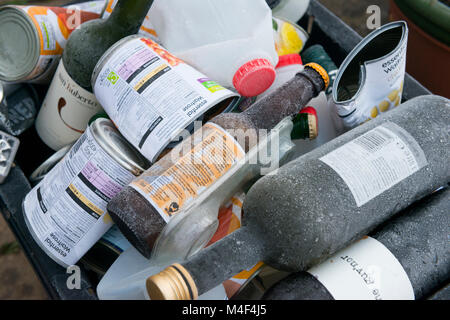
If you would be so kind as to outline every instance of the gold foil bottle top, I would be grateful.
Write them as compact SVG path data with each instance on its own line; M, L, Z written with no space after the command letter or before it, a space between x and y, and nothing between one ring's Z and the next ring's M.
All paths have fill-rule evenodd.
M313 69L319 73L324 81L325 84L324 89L325 91L328 87L330 82L329 76L327 72L323 67L316 63L309 63L304 66L305 67L309 67Z
M159 273L148 278L146 282L147 291L151 300L196 300L198 297L198 291L194 281L188 271L184 267L179 264L174 264Z

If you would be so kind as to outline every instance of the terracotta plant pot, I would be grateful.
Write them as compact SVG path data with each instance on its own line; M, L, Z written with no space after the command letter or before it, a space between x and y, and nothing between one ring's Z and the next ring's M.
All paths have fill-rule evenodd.
M408 23L409 31L409 36L407 54L407 63L406 70L410 74L435 94L450 98L450 87L445 79L450 72L450 47L439 41L425 32L406 16L400 9L393 0L390 0L390 21L403 20Z

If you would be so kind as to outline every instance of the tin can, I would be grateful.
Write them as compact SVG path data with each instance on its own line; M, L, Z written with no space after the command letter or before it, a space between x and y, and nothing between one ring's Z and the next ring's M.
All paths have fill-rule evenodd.
M2 41L0 41L0 80L13 82L26 81L40 83L48 83L57 65L69 36L81 23L94 19L99 18L99 14L81 11L71 8L35 6L18 6L8 5L0 8L0 33Z
M278 56L281 56L291 54L297 54L301 52L309 38L308 33L301 27L295 23L287 20L281 17L273 16L272 20L274 33L275 46Z
M92 77L92 85L96 97L124 137L148 159L153 163L171 141L177 141L188 132L184 130L196 120L204 116L206 122L212 116L225 110L239 95L223 87L170 53L150 39L136 35L132 35L121 40L111 47L102 57L97 64Z
M32 173L29 178L30 183L34 186L35 185L42 181L47 174L58 164L71 149L74 143L72 143L62 148L55 153L45 161L36 169Z
M374 118L400 104L402 96L405 73L408 30L406 22L399 21L387 24L375 30L362 40L350 53L342 63L333 86L332 99L330 99L330 110L334 110L336 125L340 131L346 131Z
M65 8L74 8L83 11L87 12L91 12L99 15L100 18L100 16L105 10L107 2L106 0L97 0L93 1L90 1L73 4L65 6Z
M63 159L47 174L43 180L28 193L23 202L24 219L32 236L39 246L56 262L65 267L75 264L103 235L113 224L112 220L106 211L107 203L125 186L136 176L142 173L149 165L148 161L139 154L119 133L111 121L104 118L99 118L92 123Z
M39 100L36 90L30 84L4 84L0 83L0 129L14 136L18 136L33 125L37 112Z

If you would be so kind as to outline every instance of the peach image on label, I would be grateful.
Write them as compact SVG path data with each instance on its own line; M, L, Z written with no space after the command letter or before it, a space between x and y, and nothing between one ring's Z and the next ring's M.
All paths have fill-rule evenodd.
M381 102L379 106L379 110L382 112L384 112L388 111L389 107L390 107L390 103L387 101L385 100Z
M377 107L373 107L375 108L372 108L371 112L371 116L372 118L376 118L378 115L378 111Z

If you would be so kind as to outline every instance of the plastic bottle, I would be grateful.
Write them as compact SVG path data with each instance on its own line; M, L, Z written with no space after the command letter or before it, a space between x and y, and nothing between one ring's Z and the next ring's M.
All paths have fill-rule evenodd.
M359 300L374 299L378 300L407 299L422 299L429 295L450 277L450 255L448 251L448 227L450 223L450 188L439 192L409 207L398 217L388 222L383 228L372 235L372 239L364 238L347 248L341 251L325 262L307 271L293 274L273 286L264 294L263 299L270 300Z
M296 22L302 18L306 11L309 5L310 0L281 0L280 3L273 8L273 14L294 22Z
M275 78L275 67L278 62L278 56L275 50L272 26L272 13L265 0L196 0L187 1L181 0L156 0L149 13L149 18L164 46L176 56L182 59L212 79L230 88L234 86L240 95L251 97L259 95L271 86Z
M232 234L192 256L180 264L175 264L147 280L147 288L151 299L194 299L239 271L261 261L277 269L285 271L303 271L321 262L371 231L398 212L450 181L450 142L448 138L450 111L450 100L436 96L423 96L408 101L396 110L354 129L329 143L291 162L279 169L276 175L265 176L256 182L249 191L244 202L244 226Z

